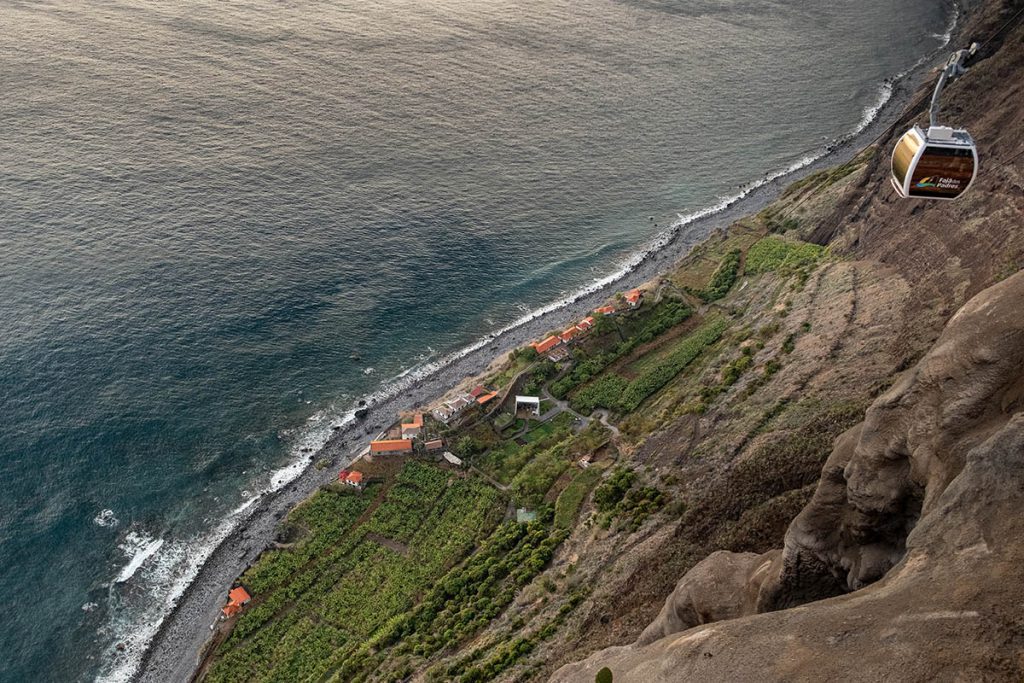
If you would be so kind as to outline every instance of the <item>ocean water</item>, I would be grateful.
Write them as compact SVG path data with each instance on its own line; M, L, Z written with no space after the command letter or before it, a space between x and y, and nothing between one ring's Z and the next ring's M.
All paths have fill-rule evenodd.
M887 93L883 83L941 45L953 11L950 3L915 0L834 3L817 0L537 0L533 2L366 0L359 2L0 1L0 642L0 681L125 680L143 645L210 547L254 494L287 481L300 448L318 444L358 397L610 272L677 219L735 194L738 188L795 163L858 126Z

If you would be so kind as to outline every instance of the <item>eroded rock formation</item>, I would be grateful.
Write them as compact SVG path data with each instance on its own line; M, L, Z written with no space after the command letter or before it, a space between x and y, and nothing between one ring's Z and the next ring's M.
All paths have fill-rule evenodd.
M715 553L684 576L660 613L635 645L607 649L557 671L553 680L591 682L599 669L608 666L618 681L814 679L873 680L943 680L1020 679L1024 671L1024 547L1024 369L1024 271L973 297L950 321L931 351L868 408L864 422L838 438L813 498L788 529L784 549L763 555Z

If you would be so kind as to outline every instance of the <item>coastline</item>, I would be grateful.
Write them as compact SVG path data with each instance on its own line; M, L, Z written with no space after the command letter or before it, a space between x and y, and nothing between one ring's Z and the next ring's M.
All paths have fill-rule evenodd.
M449 356L400 377L380 401L369 406L364 420L350 421L331 435L324 446L293 466L302 468L301 474L274 492L262 494L238 519L235 528L227 533L208 557L153 636L131 679L143 681L186 681L192 677L210 633L208 628L216 619L230 583L272 542L278 522L292 507L335 476L336 469L354 459L367 440L399 412L431 401L465 378L480 373L499 356L534 339L547 330L562 326L593 309L620 289L633 287L658 276L718 228L725 227L741 217L757 212L776 199L789 184L818 170L849 161L881 132L900 117L913 94L920 76L943 55L948 43L927 56L893 82L881 85L880 94L891 88L889 99L878 107L873 121L854 134L843 135L813 160L792 170L780 172L762 184L752 184L743 196L697 213L690 221L683 218L674 227L640 251L612 275L591 284L563 300L544 307ZM949 31L954 39L962 23L964 8L957 2L956 24ZM323 457L331 460L331 467L321 470L310 465Z

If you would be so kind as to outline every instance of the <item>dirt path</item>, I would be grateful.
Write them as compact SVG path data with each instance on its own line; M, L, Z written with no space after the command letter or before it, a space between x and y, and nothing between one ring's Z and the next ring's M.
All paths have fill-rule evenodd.
M365 538L391 550L404 557L408 557L410 552L408 546L400 542L380 535L374 532L368 532Z

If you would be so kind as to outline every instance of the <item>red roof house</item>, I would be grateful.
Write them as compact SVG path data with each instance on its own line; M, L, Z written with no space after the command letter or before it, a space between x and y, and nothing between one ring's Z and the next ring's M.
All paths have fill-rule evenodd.
M591 315L581 320L577 327L580 331L584 332L588 330L595 325L595 320Z
M607 306L603 306L594 310L594 314L595 313L603 315L607 315L614 314L616 310L614 306L608 305Z
M370 453L384 454L395 453L402 454L411 453L413 449L413 444L411 439L388 439L384 440L372 441L370 444Z
M633 289L625 294L625 298L627 302L631 308L636 308L640 303L643 296L643 292L639 289Z
M574 326L573 327L566 329L559 337L563 343L567 343L580 334L580 330L578 327Z
M546 353L561 343L561 339L558 337L553 335L539 342L535 342L531 344L538 354L544 354Z
M222 613L226 619L233 616L241 610L243 606L251 600L251 597L244 587L238 586L229 591L228 602L222 610Z
M477 403L480 405L484 405L489 402L497 396L499 392L491 392L477 397Z
M401 434L403 439L411 438L419 435L423 426L423 417L422 413L415 413L409 423L402 422L401 427Z

